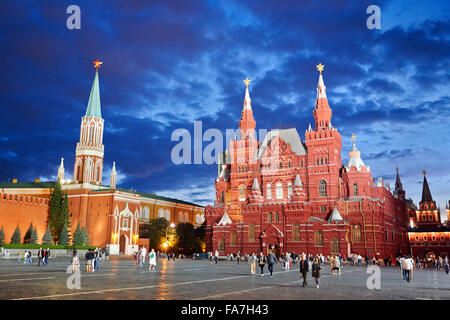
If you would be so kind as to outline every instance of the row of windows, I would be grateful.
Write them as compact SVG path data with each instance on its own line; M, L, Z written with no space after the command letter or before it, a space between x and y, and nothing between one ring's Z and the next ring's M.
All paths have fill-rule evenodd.
M323 158L316 158L316 165L323 165L325 164L326 166L327 162L327 157Z
M421 221L426 222L427 220L430 221L435 221L435 218L433 214L427 214L429 215L423 214L421 216ZM428 216L428 220L427 218Z
M445 236L443 235L440 236L440 241L445 241ZM424 235L423 237L423 241L428 241L428 239L427 235ZM432 241L436 241L436 237L434 234L431 238ZM419 237L417 234L415 238L416 241L420 241Z

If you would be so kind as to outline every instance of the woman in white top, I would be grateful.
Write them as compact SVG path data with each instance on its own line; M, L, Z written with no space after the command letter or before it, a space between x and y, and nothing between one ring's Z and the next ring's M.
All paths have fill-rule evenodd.
M149 254L149 261L150 267L149 265L149 270L155 270L156 266L156 254L153 248Z

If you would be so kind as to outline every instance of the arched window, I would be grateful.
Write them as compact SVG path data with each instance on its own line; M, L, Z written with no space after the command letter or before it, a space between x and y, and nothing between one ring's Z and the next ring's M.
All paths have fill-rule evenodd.
M237 244L237 236L236 231L232 231L234 232L231 232L230 238L230 242L231 246L236 246Z
M219 238L221 239L218 239L218 247L219 251L224 251L225 249L225 242L223 238Z
M239 193L238 198L239 196L239 201L245 201L246 199L245 185L240 185L239 188Z
M354 183L353 186L353 195L356 196L358 195L358 187L356 183Z
M327 164L327 157L324 158L324 163Z
M276 199L283 199L283 187L281 183L277 183L276 186Z
M160 208L158 211L158 218L165 218L165 216L164 209Z
M149 219L150 210L149 207L145 206L143 209L143 218L145 219Z
M250 242L254 242L255 240L255 225L253 224L249 224L248 231L248 241Z
M266 197L269 201L271 198L271 184L267 184L267 192Z
M333 237L331 240L331 250L332 252L330 253L340 253L339 241L338 240L336 237Z
M268 223L272 223L272 214L270 211L268 214Z
M320 159L320 164L323 165L323 158Z
M323 235L322 231L318 230L320 231L316 231L314 236L315 246L323 246Z
M190 213L186 212L184 214L184 222L186 223L190 223L189 214Z
M293 241L299 241L300 239L300 232L299 225L298 223L294 223L293 226Z
M223 203L225 202L225 193L223 192L221 192L221 199L220 197L221 203Z
M301 167L303 167L303 159L301 159L300 164Z
M353 225L351 228L351 232L352 242L361 242L361 229L359 225Z
M171 210L167 209L165 211L165 217L167 221L170 221L171 220L171 216L170 211Z
M319 182L319 196L322 197L326 197L327 195L326 184L327 183L323 180Z
M319 159L317 157L316 161L316 165L319 165Z
M292 187L292 183L290 181L288 184L288 197L290 198L292 195L293 191Z
M434 219L433 215L431 214L428 215L428 220L431 221L435 220Z
M178 221L179 223L183 223L184 222L183 219L184 217L182 212L179 212L178 215Z

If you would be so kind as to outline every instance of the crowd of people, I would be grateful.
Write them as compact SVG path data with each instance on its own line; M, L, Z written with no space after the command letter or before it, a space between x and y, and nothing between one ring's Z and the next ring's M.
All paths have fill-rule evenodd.
M147 253L147 250L145 246L142 246L137 253L135 251L134 258L135 256L136 266L143 267L145 267L147 260L149 265L149 270L152 271L156 270L157 262L157 258L161 257L161 255L159 251L157 252L156 253L154 249L151 249L151 251ZM168 261L172 258L171 254L167 255ZM175 254L173 254L173 260L175 260Z
M48 260L50 256L50 248L44 249L41 246L37 252L38 266L48 266ZM28 251L23 252L25 253L19 252L18 255L18 261L24 260L24 264L31 264L33 263L32 256L32 251L30 250Z

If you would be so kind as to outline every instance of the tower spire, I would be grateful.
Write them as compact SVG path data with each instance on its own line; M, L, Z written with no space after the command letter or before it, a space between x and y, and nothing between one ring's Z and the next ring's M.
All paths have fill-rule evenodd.
M241 139L242 140L247 138L254 139L255 135L254 131L256 127L256 123L254 119L251 105L251 101L249 92L248 87L251 81L247 77L244 81L246 88L244 100L242 113L241 114L241 118L239 124Z
M115 162L113 162L113 167L111 171L110 178L110 188L112 189L116 189L117 175L117 174L115 166Z
M98 70L100 66L103 62L101 62L98 60L93 62L96 69L94 80L92 85L88 103L85 116L88 117L96 117L101 118L101 109L100 96L99 87Z
M64 179L64 158L61 158L60 168L59 166L58 171L58 175L57 180L61 183L63 183Z
M421 202L431 202L433 201L429 187L426 177L426 170L423 170L424 179L423 182L422 198Z
M331 128L331 119L332 111L329 106L326 94L326 87L323 78L322 73L324 69L324 65L320 64L316 66L316 67L320 74L319 75L315 108L313 113L315 120L315 131L323 130L327 130Z

